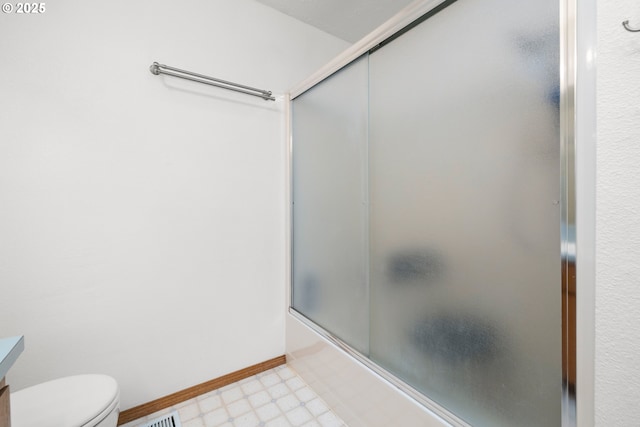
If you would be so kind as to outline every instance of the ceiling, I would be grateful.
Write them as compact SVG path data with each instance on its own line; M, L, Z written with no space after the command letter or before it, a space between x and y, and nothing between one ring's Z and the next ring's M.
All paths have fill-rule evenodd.
M281 12L346 41L354 43L372 31L414 0L255 0L258 2L271 7Z

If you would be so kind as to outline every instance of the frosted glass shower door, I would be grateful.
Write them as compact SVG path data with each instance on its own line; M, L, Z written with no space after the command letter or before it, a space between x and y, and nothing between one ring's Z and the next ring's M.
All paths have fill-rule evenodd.
M561 329L559 65L558 3L554 0L459 0L370 54L370 132L369 136L370 218L370 295L371 301L370 358L470 424L481 426L559 426L561 422Z
M292 155L293 179L293 272L292 307L363 353L368 353L369 318L368 277L367 150L368 113L368 57L365 55L329 78L296 98L292 104L293 132L294 143Z

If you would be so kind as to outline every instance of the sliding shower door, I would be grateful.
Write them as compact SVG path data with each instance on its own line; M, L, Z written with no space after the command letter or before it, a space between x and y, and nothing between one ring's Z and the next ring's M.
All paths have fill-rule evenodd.
M294 144L293 181L293 237L292 306L307 317L328 330L363 353L368 353L369 327L368 273L367 137L368 127L368 55L361 58L296 99L292 107Z
M559 426L561 417L561 329L559 63L558 5L556 1L459 0L370 55L370 172L371 316L370 357L472 425Z
M293 100L293 308L426 397L463 421L476 426L560 426L562 389L561 214L559 6L556 0L452 0Z

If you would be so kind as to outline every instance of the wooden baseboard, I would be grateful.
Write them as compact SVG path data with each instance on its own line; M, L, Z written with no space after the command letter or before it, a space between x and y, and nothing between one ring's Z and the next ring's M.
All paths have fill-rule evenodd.
M276 367L286 363L286 356L283 355L278 357L259 363L223 376L177 392L141 405L120 412L118 421L118 425L122 425L137 419L196 397L203 394L217 389L265 371Z

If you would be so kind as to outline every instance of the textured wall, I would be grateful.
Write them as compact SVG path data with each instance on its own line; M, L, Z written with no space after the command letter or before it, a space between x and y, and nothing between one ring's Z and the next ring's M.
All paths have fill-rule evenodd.
M617 426L637 426L640 421L640 290L640 33L626 32L620 24L628 18L634 26L640 27L640 3L633 0L606 0L598 2L598 77L597 81L598 113L596 255L596 376L595 407L596 425L600 427Z
M344 42L257 3L245 0L136 1L95 1L69 0L48 3L43 15L0 14L0 336L26 335L26 349L8 378L16 389L60 376L91 372L114 375L122 387L122 409L136 405L284 353L284 223L285 155L283 101L272 102L165 76L152 76L147 67L154 61L280 92L304 78L347 46Z

